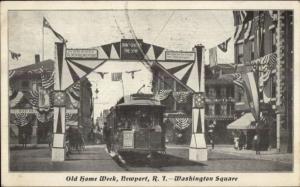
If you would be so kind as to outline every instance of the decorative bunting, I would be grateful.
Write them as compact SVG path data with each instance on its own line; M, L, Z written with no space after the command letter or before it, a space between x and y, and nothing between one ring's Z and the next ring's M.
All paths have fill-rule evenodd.
M14 52L10 50L9 51L11 55L11 58L14 60L20 60L18 59L22 56L20 55L22 54Z
M104 79L105 74L108 74L108 72L96 72L102 77L100 78Z
M16 71L14 70L9 70L9 79L10 79L15 75Z
M114 81L118 81L122 80L122 72L115 72L111 74L111 80Z
M160 90L156 95L156 99L160 101L162 101L168 98L168 97L172 91L173 90Z
M19 102L20 104L21 99L22 99L24 94L22 93L24 92L19 92L18 90L17 95L15 92L14 94L15 96L14 97L10 97L10 102L9 100L10 104L10 107L15 107Z
M164 49L164 48L157 46L153 45L153 49L155 57L156 60L159 56L160 56Z
M187 63L182 65L181 65L168 69L167 69L169 73L174 74L188 66L192 64L193 63Z
M131 74L132 79L134 79L134 73L142 70L140 69L138 70L126 71L126 73Z
M226 52L227 52L228 48L228 44L231 39L232 38L228 38L227 40L218 45L218 47L221 51Z
M104 51L106 54L108 58L110 58L111 50L111 48L112 44L109 44L101 46Z
M113 43L113 45L117 53L119 58L120 58L120 42L115 42L117 43Z
M195 93L193 96L193 107L196 108L203 108L204 106L205 101L204 94L202 93Z
M45 72L44 70L42 74L41 72L41 80L42 86L44 89L48 89L52 86L54 85L54 71L50 74L52 75L47 76L45 73Z
M54 94L53 93L54 100L54 104L53 102L54 107L61 107L65 106L66 95L64 91L55 91L53 92Z
M56 37L64 43L68 42L61 36L63 35L61 35L54 30L51 26L50 24L44 16L43 21L43 27L50 29Z
M176 117L178 118L175 118L176 123L175 124L175 128L179 130L183 130L190 126L192 122L191 118L185 117L179 118L181 117Z
M24 126L28 124L29 124L28 115L27 113L16 113L15 115L16 121L16 125L19 126Z
M172 95L173 93L173 97L177 103L187 103L191 95L191 92L173 92Z

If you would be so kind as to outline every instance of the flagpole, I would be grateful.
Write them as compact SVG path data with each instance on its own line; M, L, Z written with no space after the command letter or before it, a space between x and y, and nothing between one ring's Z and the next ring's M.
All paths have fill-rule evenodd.
M42 29L42 56L43 62L45 60L44 57L44 22L43 20Z

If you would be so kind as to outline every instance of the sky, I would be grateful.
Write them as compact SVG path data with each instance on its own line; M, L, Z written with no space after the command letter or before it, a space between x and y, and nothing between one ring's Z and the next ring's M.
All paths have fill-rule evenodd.
M41 54L41 60L54 59L54 42L58 41L50 30L43 27L43 16L47 19L51 26L66 39L68 48L89 48L119 41L123 38L132 39L132 35L129 24L131 24L137 37L148 43L163 47L167 49L179 51L191 51L194 46L198 44L203 44L207 50L206 57L206 63L208 63L208 50L218 45L233 35L234 31L232 11L192 10L129 10L128 12L130 23L124 10L101 10L97 11L9 11L8 17L9 41L9 50L22 54L18 61L9 58L9 69L13 69L34 63L34 54ZM104 85L96 74L92 73L89 77L93 85L93 92L97 88L101 90L95 102L96 117L102 109L108 108L115 103L119 96L118 94L112 94L119 90L121 85L115 84L115 88L110 82L108 87ZM228 52L223 54L219 54L220 63L233 63L233 46L229 46ZM142 78L139 83L135 82L130 88L128 93L136 91L141 85L150 81ZM138 77L135 81L139 80Z

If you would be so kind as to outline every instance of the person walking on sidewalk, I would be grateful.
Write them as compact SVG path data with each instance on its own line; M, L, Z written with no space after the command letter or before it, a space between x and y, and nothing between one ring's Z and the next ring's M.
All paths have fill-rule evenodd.
M208 132L209 138L212 148L213 150L214 148L214 137L215 139L214 134L215 122L211 122L208 127Z
M239 143L238 141L239 146L238 144L239 150L240 150L244 149L246 141L246 137L243 131L241 131L239 137Z
M261 154L260 153L260 137L258 133L257 132L254 136L253 140L253 144L257 155Z

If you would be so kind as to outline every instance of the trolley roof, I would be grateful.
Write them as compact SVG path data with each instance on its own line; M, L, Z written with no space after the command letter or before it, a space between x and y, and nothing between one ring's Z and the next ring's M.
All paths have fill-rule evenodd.
M147 99L148 100L142 99L144 100L131 100L127 102L116 105L119 106L150 106L165 107L165 106L160 104L159 102L155 100Z

